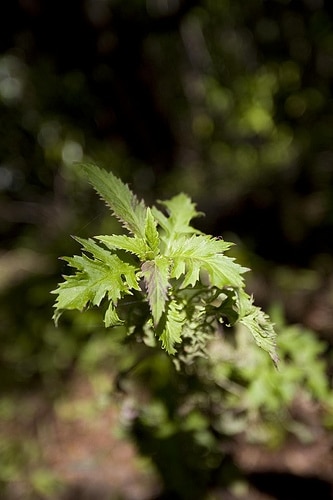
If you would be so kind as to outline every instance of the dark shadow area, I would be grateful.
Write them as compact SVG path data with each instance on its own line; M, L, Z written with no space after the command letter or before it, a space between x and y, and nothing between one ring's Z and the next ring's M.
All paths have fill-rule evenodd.
M291 474L267 473L263 473L251 474L249 477L250 483L256 487L260 491L269 495L276 500L293 500L296 498L307 500L311 500L315 497L321 500L330 500L333 498L332 493L332 485L316 477L302 477Z

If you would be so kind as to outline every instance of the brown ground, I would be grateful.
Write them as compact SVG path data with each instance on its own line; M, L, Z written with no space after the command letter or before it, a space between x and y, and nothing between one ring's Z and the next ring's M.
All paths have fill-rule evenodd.
M29 440L38 452L31 455L29 468L17 479L13 478L7 489L7 497L11 500L43 499L56 500L151 500L159 494L161 488L157 475L148 461L138 457L134 445L121 435L119 423L123 420L119 404L115 400L111 405L103 397L103 385L106 392L108 384L106 375L101 374L92 380L82 378L74 378L66 395L51 408L38 396L27 395L15 419L7 419L0 431L0 439L7 435L14 435L20 440ZM313 476L333 484L333 456L332 451L333 437L326 435L317 423L314 408L301 408L302 413L307 412L310 424L317 435L315 442L305 445L291 439L281 451L270 452L258 446L246 444L240 440L234 443L233 451L236 461L247 474L264 474L265 472L283 474L287 473L303 477ZM230 493L223 494L223 500L234 500L238 498L249 500L267 500L276 498L252 489L242 487L234 496ZM216 492L214 500L222 500L221 493Z

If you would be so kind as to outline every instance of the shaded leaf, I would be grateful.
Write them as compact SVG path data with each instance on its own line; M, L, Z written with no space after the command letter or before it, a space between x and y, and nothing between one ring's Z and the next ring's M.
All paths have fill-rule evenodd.
M112 302L110 302L109 306L105 314L104 319L105 327L116 326L124 324L124 321L119 318Z
M165 321L162 326L162 331L159 336L162 343L163 348L171 355L176 353L176 348L175 350L174 344L181 342L181 336L184 324L186 320L186 315L182 308L176 301L173 300L168 303L165 316Z
M275 365L277 366L279 361L276 343L276 333L268 315L264 313L261 309L253 304L252 298L247 295L244 291L239 291L239 307L240 315L239 322L246 326L252 334L257 345L269 353Z
M154 260L150 260L143 263L142 268L142 273L147 291L149 304L154 321L154 324L157 325L165 309L165 305L168 298L167 294L169 286L169 259L158 255Z

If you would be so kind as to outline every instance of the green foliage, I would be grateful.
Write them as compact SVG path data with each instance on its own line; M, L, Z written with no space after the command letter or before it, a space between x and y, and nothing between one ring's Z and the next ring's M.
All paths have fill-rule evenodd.
M306 422L305 413L293 414L291 410L295 405L321 408L321 418L326 421L327 428L331 426L330 417L333 411L333 394L328 375L329 368L324 355L328 345L316 337L315 333L299 325L285 325L283 320L277 317L277 343L280 359L279 370L275 370L253 343L242 326L237 327L232 344L228 339L210 344L210 365L205 376L212 392L215 393L215 399L220 401L215 413L215 426L221 432L232 435L246 432L246 438L250 441L263 443L267 446L276 447L282 445L288 434L295 434L302 442L315 439L315 430ZM218 393L225 390L223 397Z
M82 169L97 192L110 207L114 216L118 219L129 234L95 236L95 239L74 238L81 244L84 253L80 256L62 258L77 272L73 275L65 276L63 281L53 293L57 295L54 317L56 324L64 310L76 309L82 311L88 307L106 305L104 321L106 327L125 324L130 332L142 326L142 338L148 335L151 344L156 336L168 354L173 355L186 362L204 354L208 340L214 335L218 325L225 324L231 326L240 321L251 332L257 344L269 353L273 361L277 363L274 329L267 315L254 305L251 297L246 293L243 275L247 270L225 254L232 244L202 233L190 225L191 220L200 214L188 196L183 193L159 204L166 209L166 214L155 207L149 208L133 194L129 187L111 173L90 164L83 164ZM137 315L131 314L131 310L141 306L145 310L145 303L149 303L149 314L144 314L139 325Z
M212 477L223 476L228 488L237 478L237 470L228 468L233 464L227 465L228 457L224 450L233 450L237 456L245 441L247 447L254 443L257 451L259 444L273 451L288 444L290 439L306 446L317 441L319 427L329 435L332 426L333 404L333 394L328 377L329 366L325 359L326 342L320 341L315 333L299 325L286 325L277 307L272 313L278 333L277 340L280 360L278 371L264 351L259 349L244 325L238 322L232 330L232 334L216 335L209 343L207 358L200 358L194 366L186 366L185 371L174 371L169 359L157 351L147 360L124 374L122 385L127 388L123 401L124 409L131 407L125 426L129 435L134 438L141 453L153 459L165 483L170 498L211 498L207 494L207 485L211 484ZM148 403L146 392L143 398L140 388L145 387L149 392Z

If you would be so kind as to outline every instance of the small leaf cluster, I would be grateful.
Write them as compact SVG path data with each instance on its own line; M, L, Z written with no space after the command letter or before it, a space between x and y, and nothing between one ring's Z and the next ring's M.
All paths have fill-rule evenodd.
M253 299L246 293L243 275L247 270L226 254L233 243L202 233L191 225L192 219L200 215L191 199L183 192L167 200L158 202L160 209L155 206L149 207L132 192L130 188L112 173L91 164L82 164L81 168L89 181L123 226L124 234L101 235L86 239L74 237L82 247L82 254L63 258L76 273L64 277L64 281L52 293L57 295L54 316L56 324L64 311L74 309L81 311L89 307L107 304L104 316L105 327L125 324L129 330L142 328L142 338L150 338L150 342L159 341L167 353L188 361L205 352L206 343L222 324L231 326L239 322L246 326L259 346L269 353L275 364L277 359L274 327L267 315L253 303ZM140 324L131 312L135 304L141 304L143 312L148 303L148 315L143 314Z

